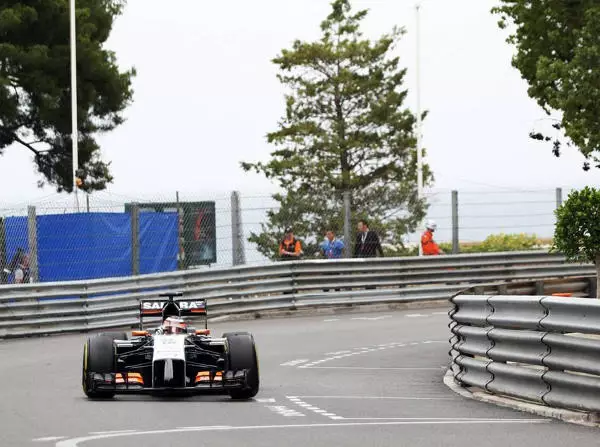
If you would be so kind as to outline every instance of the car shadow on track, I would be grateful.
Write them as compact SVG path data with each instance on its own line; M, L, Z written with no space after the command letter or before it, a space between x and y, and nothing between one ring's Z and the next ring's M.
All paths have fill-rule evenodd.
M120 402L150 402L148 401L159 402L194 403L219 403L246 404L258 401L254 399L244 400L235 400L226 395L222 395L184 396L170 395L162 396L140 395L119 395L112 398L106 399L92 399L84 396L79 399L92 403L101 402L118 404Z

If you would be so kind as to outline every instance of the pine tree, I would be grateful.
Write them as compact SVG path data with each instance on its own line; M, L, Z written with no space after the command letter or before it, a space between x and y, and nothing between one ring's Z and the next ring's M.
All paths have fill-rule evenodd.
M285 114L275 131L268 134L268 141L277 147L267 163L241 163L246 171L253 170L277 181L284 193L274 197L280 204L280 210L270 213L261 234L253 234L250 241L257 243L260 251L267 256L275 256L278 243L285 227L290 225L296 228L296 233L307 241L309 256L315 252L324 232L332 226L341 232L343 192L350 192L354 221L365 216L372 222L371 229L377 230L384 239L399 243L401 235L414 230L424 216L425 203L417 198L416 145L416 116L404 106L408 91L403 86L406 69L400 68L399 58L391 56L395 46L405 31L397 28L373 42L363 37L359 27L367 15L366 9L353 13L349 0L334 0L331 12L321 25L322 37L316 42L295 41L291 49L284 49L273 61L279 68L278 80L287 88ZM424 178L427 183L432 179L428 166L424 164Z
M73 191L72 169L69 10L69 0L50 0L38 1L0 0L0 154L10 146L28 151L32 154L37 170L43 176L38 185L51 184L59 191ZM130 84L135 70L119 72L114 53L103 47L110 34L114 20L122 11L124 0L77 0L77 38L79 165L83 182L82 189L87 191L104 189L112 179L108 163L102 160L96 137L97 133L111 131L123 122L122 112L131 101L133 92Z

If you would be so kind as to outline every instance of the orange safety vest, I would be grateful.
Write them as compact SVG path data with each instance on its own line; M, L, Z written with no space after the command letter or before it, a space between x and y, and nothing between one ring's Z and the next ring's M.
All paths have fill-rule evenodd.
M283 252L286 251L290 252L299 253L301 250L301 245L299 241L294 238L295 239L289 240L284 239L280 244L279 252L281 256L287 257L289 255L284 255Z
M429 229L422 234L421 241L424 256L425 255L439 255L440 251L439 247L433 240L433 234Z

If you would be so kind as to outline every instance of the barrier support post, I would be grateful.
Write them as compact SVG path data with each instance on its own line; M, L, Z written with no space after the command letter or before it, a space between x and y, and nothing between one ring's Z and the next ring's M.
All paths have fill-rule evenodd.
M139 229L139 205L134 203L131 209L131 220L132 254L132 275L139 275L140 271L140 252Z
M242 221L240 199L240 193L234 190L231 194L231 211L232 233L232 266L243 265L246 263L244 246Z
M459 229L458 206L458 191L454 190L452 192L452 253L457 255L460 251L459 238Z
M592 298L596 298L597 296L597 278L593 277L588 279L588 297Z
M557 209L561 207L559 206L562 206L562 188L556 188L556 207Z
M39 282L38 254L37 235L37 218L35 206L28 206L28 229L29 263L30 281L35 283Z
M0 217L0 284L8 284L8 276L4 269L5 269L7 265L6 252L6 236L5 231L4 218Z
M343 193L344 215L344 257L349 258L351 257L352 250L351 249L351 200L350 191L346 191Z
M545 292L544 282L540 280L535 282L535 287L536 295L538 296L542 296L546 293Z

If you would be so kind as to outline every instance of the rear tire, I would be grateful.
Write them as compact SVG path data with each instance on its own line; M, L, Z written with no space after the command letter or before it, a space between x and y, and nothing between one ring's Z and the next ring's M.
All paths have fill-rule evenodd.
M98 333L97 336L107 336L113 338L111 339L124 340L128 340L128 333L124 332L101 332L103 333Z
M88 372L103 374L114 373L115 369L114 351L113 344L113 339L118 338L113 335L103 334L88 338L84 346L83 359L83 367L82 382L83 390L87 397L92 398L113 398L116 392L108 391L98 391L93 389L91 381L87 378Z
M248 369L247 383L247 387L243 389L234 389L229 391L231 398L237 400L247 400L253 398L259 392L259 367L255 344L253 337L250 333L246 332L225 333L222 337L227 339L227 361L226 370L233 370Z

